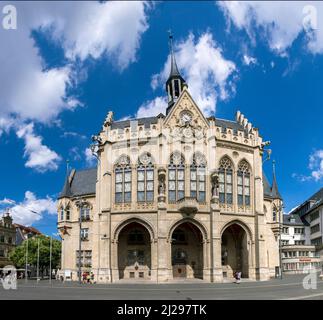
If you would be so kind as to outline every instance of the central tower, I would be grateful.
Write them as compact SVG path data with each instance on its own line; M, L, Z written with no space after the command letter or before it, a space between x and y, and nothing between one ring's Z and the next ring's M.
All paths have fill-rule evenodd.
M171 58L171 65L170 74L167 81L166 82L166 91L168 95L168 106L166 110L166 115L168 114L180 95L186 83L182 76L180 74L177 66L175 57L173 49L173 37L171 33L170 32L169 38L169 42Z

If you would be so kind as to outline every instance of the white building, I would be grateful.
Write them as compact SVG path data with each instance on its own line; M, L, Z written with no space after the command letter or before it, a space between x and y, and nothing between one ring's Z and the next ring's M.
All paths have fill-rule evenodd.
M299 273L304 271L304 268L310 268L320 269L322 264L323 249L322 242L323 205L323 187L320 190L295 209L288 215L283 215L283 224L281 237L282 253L282 261L283 271L286 273Z

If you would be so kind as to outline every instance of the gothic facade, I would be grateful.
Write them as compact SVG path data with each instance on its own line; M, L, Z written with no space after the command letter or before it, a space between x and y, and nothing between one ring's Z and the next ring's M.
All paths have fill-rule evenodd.
M171 52L171 71L166 87L169 102L166 115L160 114L153 117L122 121L113 121L113 113L109 112L98 135L93 137L93 149L98 159L96 168L76 171L72 170L68 175L58 201L58 228L62 237L62 261L61 272L77 280L79 263L82 271L93 272L96 281L104 283L119 281L123 279L136 281L142 279L158 282L174 281L178 278L199 279L210 282L220 282L233 276L234 272L241 271L244 278L266 280L275 275L275 267L279 266L279 223L282 218L282 200L278 190L275 176L271 187L263 172L263 156L266 145L259 132L239 110L234 121L205 116L194 101L184 80L178 70L173 52Z

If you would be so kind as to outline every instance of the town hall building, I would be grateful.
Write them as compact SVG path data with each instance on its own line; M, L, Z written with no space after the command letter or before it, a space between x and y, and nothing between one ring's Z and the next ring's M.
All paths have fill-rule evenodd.
M207 282L221 282L240 270L242 277L257 280L267 280L275 275L279 261L279 224L282 220L282 198L278 190L275 175L270 185L264 174L263 167L265 148L269 143L263 140L258 129L252 125L242 113L237 111L234 121L205 116L190 94L189 88L179 71L171 48L170 74L165 86L169 102L166 112L152 117L121 121L114 121L113 112L109 111L98 135L93 136L93 151L97 157L97 167L90 169L69 171L58 201L58 226L62 239L62 258L61 273L77 281L79 271L93 273L96 282L102 283L144 280L161 283L181 279L200 279Z

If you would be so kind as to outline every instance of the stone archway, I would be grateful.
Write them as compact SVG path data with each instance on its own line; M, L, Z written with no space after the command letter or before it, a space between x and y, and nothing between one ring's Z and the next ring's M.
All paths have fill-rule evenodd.
M203 237L202 233L198 227L192 223L188 222L183 222L176 227L173 231L171 235L171 262L172 266L173 278L196 278L203 279Z
M233 223L226 227L222 234L221 241L221 246L222 268L224 277L233 277L236 271L240 271L243 278L249 278L249 263L248 240L248 235L245 229L237 223Z
M137 222L132 222L125 225L120 231L118 237L118 261L119 279L151 279L151 246L152 240L149 232L145 226Z

